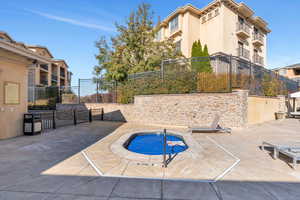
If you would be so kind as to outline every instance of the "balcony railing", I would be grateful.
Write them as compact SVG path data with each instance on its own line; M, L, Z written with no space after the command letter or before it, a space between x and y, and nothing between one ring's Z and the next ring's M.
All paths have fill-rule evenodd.
M41 79L40 82L40 84L44 85L48 85L48 80L46 79Z
M236 30L238 35L242 37L249 37L250 35L250 25L249 25L246 23L242 23L238 22L237 25L237 30Z
M48 65L43 65L45 64L39 66L41 67L41 68L47 71L48 71Z
M237 49L237 55L240 57L244 57L242 58L249 59L250 57L250 51L244 48L240 47Z
M261 56L257 55L253 55L253 62L260 65L264 65L264 58Z
M264 35L261 33L253 33L253 41L252 39L253 43L253 44L257 45L261 45L260 46L264 44Z
M60 71L60 75L61 77L65 77L65 71Z
M52 74L51 76L52 80L53 81L57 81L58 79L57 75Z

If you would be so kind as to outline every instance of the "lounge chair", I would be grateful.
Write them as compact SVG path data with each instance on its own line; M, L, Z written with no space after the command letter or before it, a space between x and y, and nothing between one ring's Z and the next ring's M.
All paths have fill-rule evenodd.
M193 132L206 133L214 133L218 132L227 133L231 133L231 129L229 128L222 128L219 124L220 116L218 115L216 115L210 127L190 127L189 129L193 134Z
M265 150L265 147L269 147L273 148L273 158L276 159L278 158L279 154L279 153L283 154L287 156L293 160L293 168L295 169L298 160L299 162L300 158L300 142L283 143L279 144L272 143L268 142L263 142L261 148L262 146L262 150Z
M288 114L292 117L297 118L295 117L300 117L300 112L291 112Z

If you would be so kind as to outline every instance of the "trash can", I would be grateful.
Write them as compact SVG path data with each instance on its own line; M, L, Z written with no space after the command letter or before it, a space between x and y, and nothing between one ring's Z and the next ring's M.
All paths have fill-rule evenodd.
M276 120L284 119L285 115L285 112L276 112L275 115Z
M25 135L33 135L40 134L42 130L42 125L41 116L38 114L24 114L23 128L24 134Z

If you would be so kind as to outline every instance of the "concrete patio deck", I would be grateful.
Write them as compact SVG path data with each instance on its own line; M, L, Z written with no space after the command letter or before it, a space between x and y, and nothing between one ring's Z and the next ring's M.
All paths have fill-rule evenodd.
M216 183L205 183L189 181L149 180L143 179L100 177L83 157L74 156L114 131L118 131L130 126L138 128L150 128L146 126L106 122L94 122L90 124L82 124L74 127L61 128L42 135L30 137L22 137L0 141L0 200L11 199L15 200L24 199L42 199L46 200L55 199L59 200L66 199L78 200L105 199L119 200L140 199L175 199L179 200L198 199L208 200L213 199L225 200L230 199L253 199L295 200L300 199L300 166L295 171L285 162L285 158L274 160L270 154L259 149L259 145L264 141L300 141L300 121L293 119L276 121L254 126L242 130L234 130L232 135L218 134L212 134L208 136L241 159L240 163L229 173ZM76 163L63 175L59 169L55 175L55 167L67 161ZM198 134L193 136L198 140L207 142L206 135ZM44 172L53 170L51 175Z

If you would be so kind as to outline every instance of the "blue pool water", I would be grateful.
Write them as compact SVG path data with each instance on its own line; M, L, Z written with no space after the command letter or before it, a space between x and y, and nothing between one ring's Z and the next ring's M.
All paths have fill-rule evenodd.
M150 133L148 134L138 134L135 136L131 138L126 147L128 150L137 153L149 155L163 155L163 134ZM189 147L184 143L183 139L174 135L167 135L167 144L166 153L169 154L174 154L179 153L184 151Z

